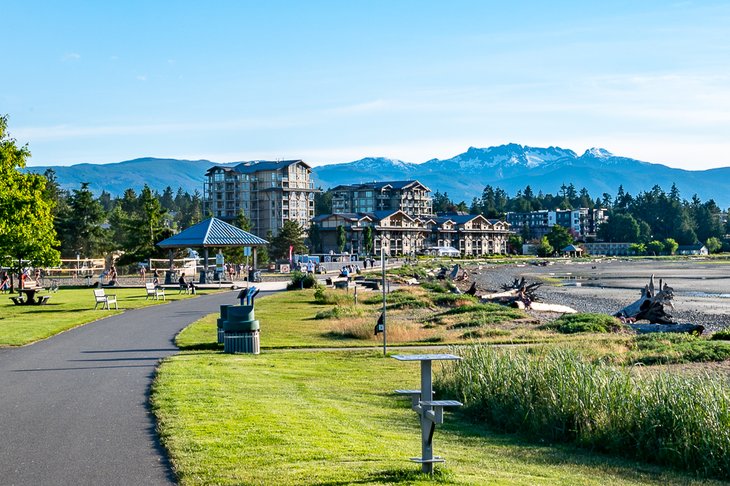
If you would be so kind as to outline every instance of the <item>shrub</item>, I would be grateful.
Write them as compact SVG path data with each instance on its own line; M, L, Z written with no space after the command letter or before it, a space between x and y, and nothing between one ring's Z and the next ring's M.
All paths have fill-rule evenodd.
M683 468L708 476L730 479L730 396L727 391L725 379L717 376L688 376L666 373L640 374L598 363L586 363L575 351L561 349L529 351L519 349L499 350L489 346L478 345L459 348L456 353L464 358L461 363L445 366L437 377L438 396L455 396L465 403L464 411L496 429L509 432L519 432L538 439L569 442L592 449Z
M472 304L477 302L477 298L473 296L464 294L459 294L445 293L443 294L438 294L429 296L431 300L435 305L442 306L453 306L455 305L460 306Z
M430 291L436 293L441 293L441 294L451 292L446 287L438 283L434 282L425 282L420 284L422 288Z
M312 288L317 284L316 280L314 276L310 274L307 274L297 271L292 272L292 277L291 281L287 285L287 290L297 290L303 288L307 289Z
M554 330L563 334L584 333L582 332L600 333L617 332L625 328L617 318L604 314L580 313L575 314L566 314L555 320L541 326L540 329Z
M730 358L730 344L723 341L711 341L691 334L677 333L654 333L637 336L630 357L632 363L640 362L647 365L656 364L671 364L678 363L722 361Z
M345 306L337 305L330 310L322 311L317 313L314 318L318 320L325 319L329 319L349 317L360 317L364 315L364 311L362 308L354 306Z
M487 303L485 304L469 304L460 306L442 313L441 316L455 315L480 312L481 313L506 313L514 316L514 318L520 318L526 316L523 312L519 310L506 307L498 304Z
M716 340L730 340L730 330L721 330L723 331L718 331L712 334L711 338L709 339Z
M466 332L459 337L462 339L475 339L491 337L495 337L510 336L511 332L507 330L501 329L497 329L494 328L490 329L479 329L471 330Z
M342 290L336 290L326 289L324 286L318 285L314 293L315 302L319 304L336 305L354 305L354 295Z
M416 294L406 289L400 289L389 293L386 298L386 308L391 309L416 308L422 308L429 307L431 303L426 296ZM363 301L366 304L382 304L382 294L377 294Z

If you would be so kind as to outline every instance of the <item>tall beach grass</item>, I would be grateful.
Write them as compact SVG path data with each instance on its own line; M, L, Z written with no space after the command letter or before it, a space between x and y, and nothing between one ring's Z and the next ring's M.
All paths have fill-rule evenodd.
M730 479L730 398L727 380L718 376L687 376L662 372L640 375L629 370L585 361L570 349L503 350L477 345L458 349L457 353L464 358L463 362L445 367L439 376L438 385L445 396L457 397L465 403L465 412L474 416L496 429L559 442L572 442L591 449L685 469L704 476Z

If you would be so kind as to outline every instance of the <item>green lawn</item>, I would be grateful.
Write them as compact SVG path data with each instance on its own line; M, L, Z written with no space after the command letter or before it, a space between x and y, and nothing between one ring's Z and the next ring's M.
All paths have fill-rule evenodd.
M393 389L418 387L418 364L399 362L373 352L324 352L270 351L260 355L226 355L214 352L185 352L163 362L153 387L152 402L163 444L169 449L172 462L181 484L318 484L323 485L370 484L429 484L433 481L418 474L420 467L407 459L420 455L420 434L415 412L411 411L407 400L392 395ZM712 484L652 466L565 447L524 442L512 436L494 434L456 414L448 414L435 433L434 451L448 460L435 479L439 484L584 484L588 485L657 484Z
M360 304L366 316L352 319L314 319L318 312L332 309L333 305L315 303L312 290L282 292L256 301L256 317L261 323L261 347L267 349L317 347L370 347L382 345L382 334L377 337L372 333L380 311L380 304L361 304L376 293L360 293ZM414 310L407 308L388 312L388 344L409 345L422 345L437 342L441 344L462 344L472 340L456 338L467 330L445 332L441 329L426 330L438 338L431 340L414 317ZM182 349L218 349L216 327L217 314L213 314L189 326L176 338L176 344ZM487 332L481 340L496 343L519 343L542 342L556 339L567 340L571 338L556 333L537 330L521 330L503 335L496 333L490 336ZM351 321L362 330L365 338L351 337L339 330ZM435 316L448 308L435 309L420 309L420 315ZM414 326L409 331L408 326Z
M261 347L267 348L324 347L360 347L377 345L377 343L353 338L334 338L327 335L328 322L324 320L315 320L314 316L320 311L332 308L332 305L322 305L314 303L312 290L284 292L256 300L256 317L261 323ZM216 320L219 314L213 314L191 325L178 335L176 343L181 349L196 348L217 348Z
M44 339L77 326L111 315L120 313L126 310L164 303L151 298L146 300L145 288L128 288L106 289L106 294L117 294L119 310L102 310L94 310L94 296L91 288L75 289L62 288L57 292L52 294L48 304L40 306L17 306L8 298L10 294L0 294L0 347L18 346ZM169 289L166 296L168 302L194 297L193 295L179 294L176 289ZM198 291L198 295L212 292L206 290Z

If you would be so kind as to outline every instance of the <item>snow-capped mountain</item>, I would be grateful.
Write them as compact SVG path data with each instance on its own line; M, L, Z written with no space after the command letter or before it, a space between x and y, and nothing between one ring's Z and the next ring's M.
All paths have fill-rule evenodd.
M730 206L730 167L700 171L688 171L614 155L604 148L591 148L579 156L574 151L557 147L541 148L510 144L500 146L484 148L471 147L465 152L447 159L434 159L421 163L414 163L388 158L370 157L347 163L318 166L313 169L315 184L325 189L339 185L388 180L402 180L417 179L434 191L446 192L453 200L470 202L475 197L480 197L485 186L501 187L511 195L529 185L535 193L539 191L556 193L563 184L572 184L578 189L585 187L595 199L605 192L615 196L619 184L631 194L649 190L656 184L668 191L674 182L679 189L682 197L688 199L695 193L703 200L713 198L722 209ZM72 166L29 167L25 170L42 173L48 168L54 169L58 181L64 189L77 189L82 182L89 182L92 190L97 194L104 190L120 196L128 187L139 191L145 183L155 190L162 192L168 185L175 190L179 187L188 192L201 191L206 170L217 163L206 160L195 161L171 159L142 158L113 164L80 164Z
M563 184L572 184L578 189L585 187L593 197L599 197L605 192L614 196L619 185L632 194L648 190L657 185L668 191L675 182L683 197L689 198L696 193L703 201L712 198L722 207L730 206L730 167L703 171L688 171L614 155L604 148L591 148L579 156L574 151L557 147L541 148L510 144L500 146L484 148L471 147L465 152L448 159L433 159L419 164L375 158L348 163L319 166L314 169L316 183L324 188L367 180L392 180L417 179L435 191L446 192L453 200L470 202L472 198L480 196L485 186L501 187L511 194L530 185L533 191L556 193ZM353 173L367 173L367 178L358 180ZM362 161L367 160L367 169L362 168Z

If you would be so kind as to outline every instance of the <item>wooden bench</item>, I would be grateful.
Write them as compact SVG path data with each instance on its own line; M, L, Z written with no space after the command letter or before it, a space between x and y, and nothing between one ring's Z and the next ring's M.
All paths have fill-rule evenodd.
M118 309L117 304L117 300L116 295L106 295L104 289L94 289L95 303L95 311L99 304L103 304L102 309L110 310L110 304L114 304L116 310Z
M157 286L153 283L145 283L146 293L146 300L153 296L156 301L162 296L162 300L166 300L165 297L165 293L163 288Z
M46 295L42 296L38 296L37 298L36 305L43 305L47 304L48 300L50 300L51 296L49 295Z

